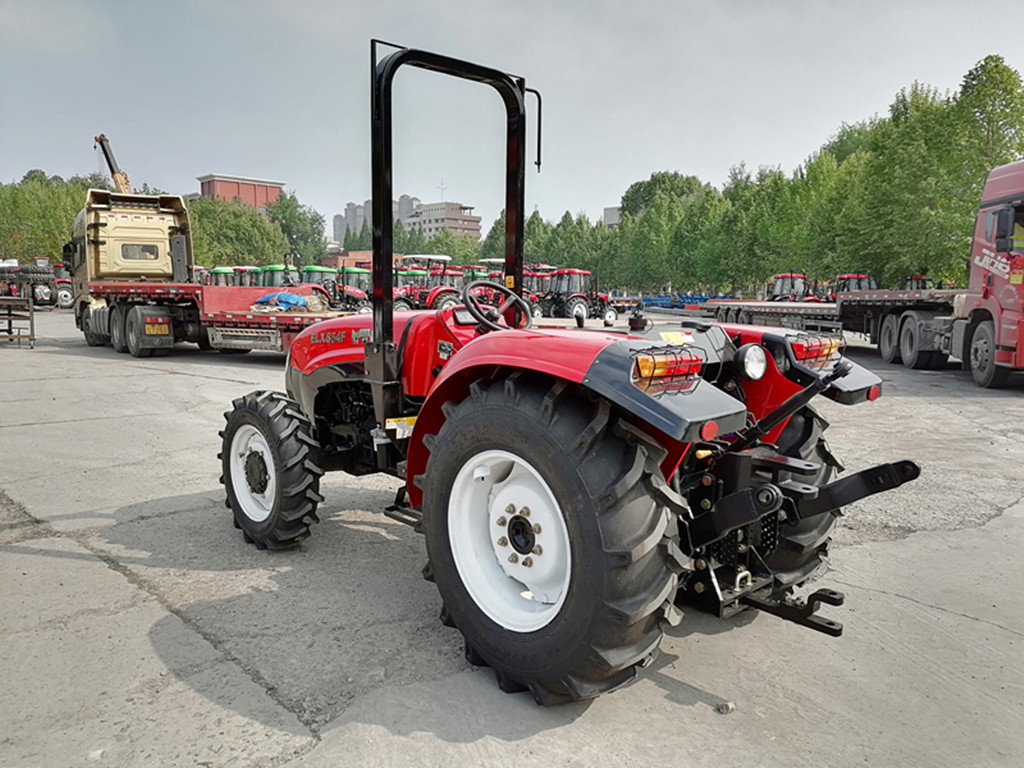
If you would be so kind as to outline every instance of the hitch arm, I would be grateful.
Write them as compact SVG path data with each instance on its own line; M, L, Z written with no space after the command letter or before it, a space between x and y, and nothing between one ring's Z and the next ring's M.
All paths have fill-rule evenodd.
M843 605L845 598L843 593L829 589L819 589L807 597L806 602L783 598L761 597L755 594L744 595L739 599L742 603L787 620L834 637L842 636L843 627L841 623L816 615L819 602L835 606Z
M818 494L812 498L800 498L796 500L796 509L801 520L829 512L869 496L892 489L918 478L920 474L920 467L915 461L905 460L900 462L883 464L847 476L819 489Z

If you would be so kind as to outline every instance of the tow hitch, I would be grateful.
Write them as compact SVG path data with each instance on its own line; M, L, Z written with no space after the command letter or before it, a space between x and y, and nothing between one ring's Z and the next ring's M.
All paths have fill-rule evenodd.
M749 594L739 599L741 603L834 637L842 636L843 627L841 623L817 615L816 611L820 602L839 607L844 603L845 597L843 593L830 589L819 589L807 597L806 601L795 599L787 595L778 597Z

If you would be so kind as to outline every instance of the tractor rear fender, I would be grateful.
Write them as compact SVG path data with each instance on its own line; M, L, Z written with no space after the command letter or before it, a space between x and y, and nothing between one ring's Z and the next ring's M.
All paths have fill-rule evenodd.
M698 376L689 381L671 380L660 390L655 387L643 388L634 381L633 372L636 355L646 349L665 349L665 345L634 338L624 339L586 331L549 334L528 332L489 334L466 346L445 368L421 408L408 446L406 476L411 505L418 506L422 495L413 480L425 471L431 438L438 433L445 419L445 405L469 397L473 382L533 373L563 380L608 401L644 431L662 440L671 454L663 465L673 469L688 444L741 430L747 421L745 405Z

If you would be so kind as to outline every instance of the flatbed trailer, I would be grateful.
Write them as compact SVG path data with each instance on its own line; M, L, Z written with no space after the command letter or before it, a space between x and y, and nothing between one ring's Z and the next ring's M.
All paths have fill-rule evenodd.
M959 359L980 387L999 387L1006 383L1011 373L1024 369L1024 167L1024 161L997 167L988 174L976 219L970 255L969 283L967 289L858 290L838 293L834 303L810 301L795 302L712 299L701 305L705 314L720 321L756 325L780 325L803 330L848 331L861 334L878 347L884 361L918 369L945 368L949 357Z
M351 313L334 311L314 312L294 309L264 310L253 307L258 299L274 291L265 287L235 286L208 286L191 283L103 281L91 281L88 286L90 299L90 332L108 338L117 351L128 351L137 356L147 356L146 350L170 349L178 342L193 342L204 348L246 352L254 349L285 352L297 335L314 323ZM323 292L313 285L290 286L288 293L308 297ZM124 337L118 337L117 322L125 326ZM131 338L136 325L139 338ZM133 313L136 318L131 328Z

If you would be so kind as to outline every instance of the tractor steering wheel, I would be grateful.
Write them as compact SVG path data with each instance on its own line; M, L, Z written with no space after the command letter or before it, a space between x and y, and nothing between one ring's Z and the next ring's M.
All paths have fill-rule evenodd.
M502 285L485 280L476 280L465 285L462 291L462 301L468 311L481 326L489 330L502 330L508 327L499 325L497 321L515 304L521 309L522 324L515 327L523 329L532 327L532 309L529 303L517 294L513 290ZM492 295L497 294L505 296L505 300L496 308L488 306L486 310L472 291L477 288L489 288Z

